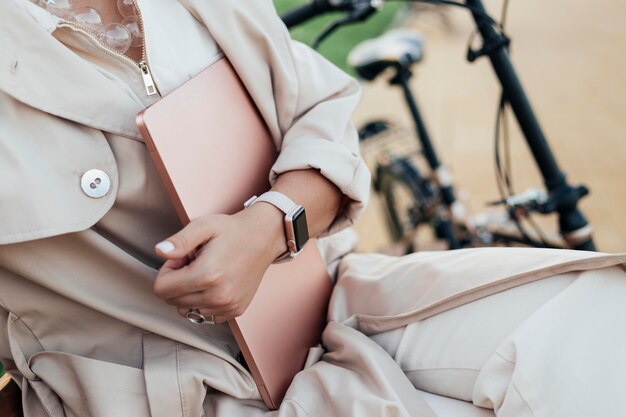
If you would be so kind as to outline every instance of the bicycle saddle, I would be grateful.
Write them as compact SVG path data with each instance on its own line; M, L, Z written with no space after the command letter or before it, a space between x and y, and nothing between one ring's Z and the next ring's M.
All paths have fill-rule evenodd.
M413 30L400 28L389 31L379 37L364 41L351 50L348 56L348 64L353 67L358 74L363 78L370 81L374 79L390 66L395 66L408 67L420 61L423 55L423 41L421 35L417 32Z

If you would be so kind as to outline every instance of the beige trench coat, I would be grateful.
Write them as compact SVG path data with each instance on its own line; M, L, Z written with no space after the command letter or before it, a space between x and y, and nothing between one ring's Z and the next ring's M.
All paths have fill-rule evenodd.
M115 200L117 165L101 130L139 140L132 118L116 119L106 109L114 105L132 116L141 106L116 91L120 88L67 51L49 36L56 23L30 6L27 0L4 0L0 4L0 219L0 345L0 357L23 390L26 416L265 416L430 416L435 415L391 353L395 331L495 293L555 275L587 270L601 274L610 266L623 267L626 257L563 251L477 250L415 255L399 259L373 255L350 255L341 262L323 341L328 352L321 357L312 351L308 368L297 376L280 410L270 414L264 408L250 374L234 359L233 340L225 326L214 326L204 334L151 294L151 285L157 271L114 246L89 229L108 211ZM318 168L352 199L352 204L335 225L336 230L352 221L366 202L369 176L359 156L352 126L347 121L359 94L355 83L305 48L290 42L269 1L181 0L214 37L236 68L260 108L282 153L271 175L308 166ZM85 198L77 183L81 173L95 166L111 174L112 192L100 199ZM473 400L479 405L496 409L502 406L492 380L514 378L514 372L500 371L492 360L492 374L482 374L482 388ZM176 84L157 55L150 63L162 93L176 88ZM325 246L327 259L334 259L351 248L351 240L347 235ZM198 53L198 60L189 63L190 75L200 70L210 57ZM148 42L168 44L166 34L148 33ZM74 257L71 270L59 265L69 252Z

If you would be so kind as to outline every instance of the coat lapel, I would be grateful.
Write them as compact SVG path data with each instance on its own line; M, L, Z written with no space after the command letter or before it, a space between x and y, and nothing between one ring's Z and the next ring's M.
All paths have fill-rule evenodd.
M135 115L143 108L142 104L134 100L116 84L57 40L52 34L56 22L55 18L45 15L28 1L10 0L1 0L0 5L0 89L23 103L56 116L99 129L134 138L140 137L134 122L134 117L123 118L120 114Z

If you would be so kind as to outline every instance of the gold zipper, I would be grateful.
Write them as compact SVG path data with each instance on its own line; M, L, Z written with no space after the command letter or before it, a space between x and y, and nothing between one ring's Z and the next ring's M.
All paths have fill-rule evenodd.
M150 96L158 93L154 80L150 72L148 65L143 60L138 63L146 90L147 95Z
M140 29L143 35L142 38L142 60L138 64L140 69L142 73L142 76L148 97L158 93L158 90L151 74L149 68L147 61L146 49L145 36L144 24L142 14L136 0L132 0L133 4L138 16L139 20Z
M160 94L151 73L147 62L145 36L142 38L142 54L140 62L135 60L102 42L97 33L87 26L68 20L62 20L59 26L64 26L76 29L84 33L94 39L98 45L110 52L115 54L133 63L139 68L146 91L147 95L151 96L155 94ZM132 1L138 14L140 29L145 35L142 14L135 0Z

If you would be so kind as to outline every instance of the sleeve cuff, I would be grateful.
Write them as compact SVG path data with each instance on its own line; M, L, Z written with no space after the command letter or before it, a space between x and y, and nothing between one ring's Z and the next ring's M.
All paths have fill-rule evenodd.
M371 176L368 168L360 157L350 152L344 145L333 141L308 138L302 138L293 142L280 153L270 173L270 183L273 185L279 175L287 171L310 169L317 169L322 175L335 184L344 195L347 201L332 223L320 236L325 236L336 232L352 225L364 209L369 199L370 183Z

